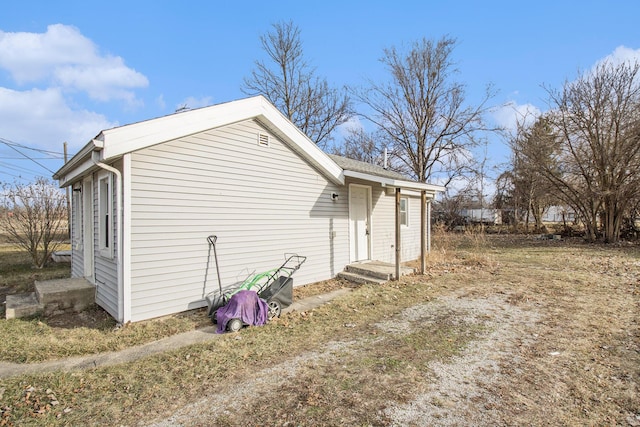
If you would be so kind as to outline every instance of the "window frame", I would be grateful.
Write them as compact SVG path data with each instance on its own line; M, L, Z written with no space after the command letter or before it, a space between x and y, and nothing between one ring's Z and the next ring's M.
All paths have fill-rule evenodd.
M400 210L399 208L400 214L400 225L404 227L409 227L410 223L409 218L409 197L401 197L400 200ZM404 210L403 207L403 201L404 203Z
M98 177L98 247L100 255L103 257L112 259L114 254L113 229L113 178L111 172L103 172Z

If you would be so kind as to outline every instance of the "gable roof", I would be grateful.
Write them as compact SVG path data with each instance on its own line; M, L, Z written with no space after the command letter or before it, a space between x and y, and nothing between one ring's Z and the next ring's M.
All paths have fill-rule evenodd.
M98 167L97 162L108 163L121 157L126 154L151 146L209 130L252 119L256 120L279 138L332 182L339 185L344 185L346 176L378 183L384 186L400 187L418 190L425 190L432 194L438 191L445 191L444 187L412 181L400 174L371 164L325 153L262 95L173 114L102 131L55 173L53 177L60 182L61 187L68 186Z
M101 132L54 174L54 179L60 180L60 186L67 186L95 167L95 161L107 163L129 153L154 145L254 118L263 125L316 168L331 181L337 184L344 184L344 176L340 167L263 96L258 96L196 109L105 130Z

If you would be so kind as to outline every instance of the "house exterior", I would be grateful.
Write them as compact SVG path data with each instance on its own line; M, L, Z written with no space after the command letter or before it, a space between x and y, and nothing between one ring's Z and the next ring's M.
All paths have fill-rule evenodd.
M259 96L180 113L102 131L54 175L62 187L72 187L72 277L84 277L96 286L96 302L120 322L138 321L205 306L205 296L219 287L206 236L215 235L222 285L238 282L251 273L270 269L282 264L286 252L307 256L306 264L295 275L296 286L331 279L349 263L366 260L395 261L396 191L400 192L401 256L403 261L420 257L421 194L428 202L444 187L414 182L377 166L325 154L264 98Z

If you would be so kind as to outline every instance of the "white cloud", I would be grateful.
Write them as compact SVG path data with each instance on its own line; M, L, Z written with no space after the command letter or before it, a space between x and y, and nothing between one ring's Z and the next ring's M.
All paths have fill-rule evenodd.
M503 128L508 132L515 133L519 124L531 125L542 113L541 110L533 104L518 104L514 101L508 101L508 102L499 107L495 108L490 114L497 125Z
M165 102L163 94L160 94L156 99L155 101L157 106L161 109L164 110L166 107L166 102Z
M62 143L66 141L69 145L69 151L73 153L83 146L102 129L114 127L117 123L110 122L102 115L87 110L74 110L70 108L59 89L51 88L43 90L35 89L24 91L17 91L0 87L0 128L2 132L1 137L33 147L61 151Z
M337 127L337 132L340 137L344 138L348 136L352 131L357 131L364 130L364 126L360 120L358 116L352 116L348 121L342 124Z
M627 63L640 62L640 49L634 49L623 46L619 46L610 54L601 60L597 61L596 66L597 66L605 62L607 62L613 65L618 65L627 62Z
M91 98L99 101L122 100L132 105L138 104L133 89L148 87L148 79L142 74L126 66L122 57L100 54L96 45L92 41L81 34L75 27L58 24L48 26L46 33L4 32L0 31L0 67L8 70L12 78L20 85L39 83L51 84L59 86L66 90L86 92Z

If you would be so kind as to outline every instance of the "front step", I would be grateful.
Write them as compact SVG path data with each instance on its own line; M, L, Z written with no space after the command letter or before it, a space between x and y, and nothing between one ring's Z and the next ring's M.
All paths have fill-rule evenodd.
M72 311L79 312L87 308L95 302L95 286L83 278L68 278L35 282L35 292L22 294L6 295L5 319L12 319L31 316L38 314L53 315Z
M62 312L69 311L79 312L87 308L95 302L95 286L90 283L84 278L66 278L43 281L36 281L35 286L38 301L44 306L45 315L57 314Z
M13 319L31 316L42 313L45 307L38 302L35 292L25 293L10 295L6 295L6 302L5 319Z
M377 278L348 271L344 271L337 274L337 278L346 280L354 283L361 284L384 284L387 280Z
M368 283L381 284L393 279L395 276L395 265L379 261L363 261L350 264L345 267L345 270L337 275L338 278L342 278L359 284ZM400 266L400 273L401 276L415 273L415 269L410 267Z

